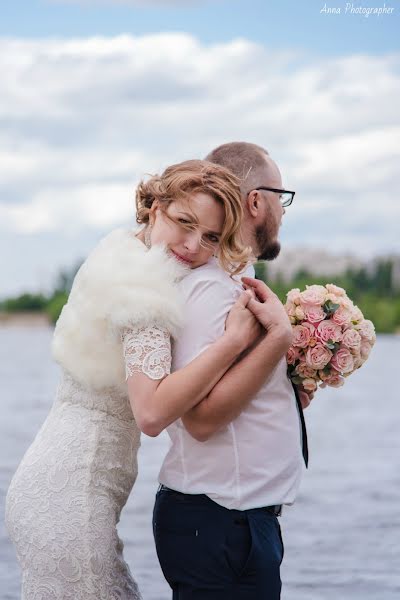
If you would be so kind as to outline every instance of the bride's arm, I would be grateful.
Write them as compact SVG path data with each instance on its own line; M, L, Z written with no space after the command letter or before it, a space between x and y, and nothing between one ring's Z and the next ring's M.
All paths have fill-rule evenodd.
M236 303L232 320L223 335L187 365L172 374L168 374L170 360L169 337L165 329L145 328L143 333L130 332L131 339L124 338L128 375L127 380L129 397L135 418L140 429L149 436L156 436L166 427L202 400L212 389L245 349L253 343L260 330L258 323L246 308L249 296L243 293ZM138 359L138 355L146 344L143 340L143 335L147 336L149 350ZM150 346L151 329L158 340L154 351ZM134 358L134 364L129 359L129 355ZM155 357L153 368L149 365ZM130 344L131 350L127 349Z
M260 389L275 369L278 363L286 353L290 345L290 340L285 331L281 332L278 328L273 330L259 342L257 346L241 360L230 368L204 399L181 417L185 427L192 436L199 441L205 441L213 434L236 418Z

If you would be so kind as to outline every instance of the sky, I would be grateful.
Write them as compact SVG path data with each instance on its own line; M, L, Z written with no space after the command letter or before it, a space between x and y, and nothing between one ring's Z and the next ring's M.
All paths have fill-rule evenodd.
M234 140L252 141L267 148L280 167L286 187L297 191L293 205L287 210L281 233L282 246L323 248L336 253L352 253L367 260L378 254L400 253L399 229L400 87L400 3L295 1L241 0L81 0L17 0L2 7L0 39L0 298L25 291L48 291L61 268L69 268L85 257L99 238L114 227L134 225L134 187L142 177L183 159L204 157L215 145Z

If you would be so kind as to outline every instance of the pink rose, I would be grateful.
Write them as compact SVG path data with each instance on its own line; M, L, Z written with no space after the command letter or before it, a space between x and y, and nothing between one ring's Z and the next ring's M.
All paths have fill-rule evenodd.
M354 306L353 302L346 296L342 297L340 297L339 302L341 308L345 308L350 311L351 314L353 312Z
M332 367L341 373L348 373L354 370L354 360L352 355L347 348L340 348L333 357L331 361Z
M288 348L287 355L286 354L287 363L290 364L294 365L296 361L296 360L300 358L300 353L299 349L293 346L292 346Z
M298 288L294 288L287 293L287 301L296 305L300 304L300 289Z
M361 335L355 329L349 328L343 333L342 340L342 344L350 350L351 350L353 354L360 352Z
M293 336L292 345L296 347L303 348L307 348L310 338L310 332L308 328L303 325L297 325L293 327Z
M361 311L358 306L354 306L351 311L351 320L354 324L358 323L364 319L363 313Z
M318 375L322 382L323 381L329 376L329 373L325 373L325 371L323 370L318 370Z
M312 347L313 345L314 347L317 342L317 340L315 336L316 329L315 326L307 321L303 321L302 324L305 327L307 327L310 333L310 337L308 345Z
M357 326L356 324L356 329L360 334L363 339L368 340L371 344L375 343L376 339L375 329L373 323L369 320L363 319Z
M316 336L318 340L324 343L328 342L328 340L335 342L339 342L342 338L342 334L340 326L338 325L330 319L328 319L319 323L316 330Z
M340 300L342 299L338 296L332 293L328 293L326 296L326 301L331 301L332 303L340 305Z
M305 391L308 392L314 392L317 388L317 383L314 379L310 378L307 378L302 381L302 385Z
M321 306L325 301L326 294L326 290L324 286L316 285L312 285L310 286L306 286L306 290L300 293L300 301L302 306Z
M354 357L354 370L355 370L361 367L364 363L365 362L361 356L362 355L359 355Z
M324 320L326 315L322 308L319 306L312 306L306 305L302 308L304 308L305 317L309 322L314 323L318 323Z
M295 316L297 320L301 321L305 319L305 314L303 309L299 306L297 306L295 310Z
M344 307L339 307L334 313L332 317L332 320L340 326L342 326L349 325L351 322L352 314L350 310Z
M326 284L326 286L325 286L328 292L336 295L337 296L345 296L346 294L345 290L344 289L333 284Z
M311 323L307 321L305 321L301 324L309 330L310 334L310 336L315 336L315 332L316 330L315 326Z
M340 387L344 384L345 380L343 376L342 376L337 372L333 372L328 376L327 376L321 386L321 387L325 387L328 385L332 387Z
M369 341L365 339L361 341L360 349L360 353L361 357L363 360L363 362L368 358L372 348L372 345L368 342Z
M296 306L292 303L286 303L284 307L289 317L293 316L293 317L295 316Z
M316 343L315 347L311 347L307 350L306 357L306 362L308 366L312 368L317 370L322 369L328 364L332 357L332 352L321 343Z
M317 375L317 371L308 366L305 361L302 361L297 365L295 370L298 375L303 378L315 378Z

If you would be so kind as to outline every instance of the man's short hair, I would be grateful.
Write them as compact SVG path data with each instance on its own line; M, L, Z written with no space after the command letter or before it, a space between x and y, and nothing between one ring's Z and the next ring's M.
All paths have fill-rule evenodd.
M206 156L206 160L213 163L218 164L227 168L240 179L242 193L247 193L256 186L262 185L262 175L267 167L265 159L269 154L267 150L255 144L246 142L232 142L221 145L213 150Z

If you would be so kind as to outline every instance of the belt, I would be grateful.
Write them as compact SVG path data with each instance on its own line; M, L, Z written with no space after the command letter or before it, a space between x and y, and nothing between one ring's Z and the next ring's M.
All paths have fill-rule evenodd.
M259 510L262 510L270 513L276 516L281 516L282 512L282 504L278 504L280 505L275 505L260 507ZM172 489L162 484L160 484L158 490L159 491L164 491L184 496L190 496L190 494L185 494L181 492ZM197 494L194 496L198 496ZM241 511L244 512L246 511Z
M281 504L279 505L274 505L263 507L262 506L262 510L266 510L266 511L271 513L278 517L279 516L281 516L282 512L283 505Z

